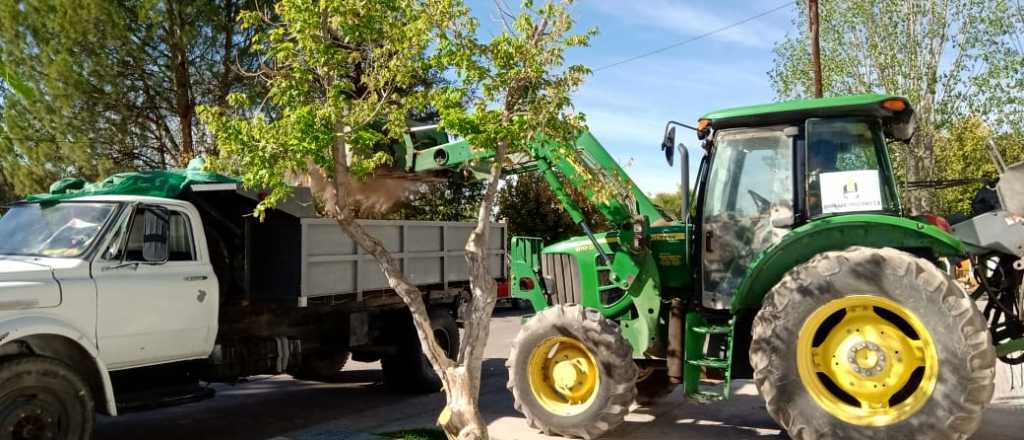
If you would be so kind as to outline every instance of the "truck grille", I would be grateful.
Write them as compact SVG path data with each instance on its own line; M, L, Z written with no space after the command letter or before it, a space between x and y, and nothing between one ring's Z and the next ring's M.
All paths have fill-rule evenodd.
M566 254L542 254L542 277L549 297L552 304L579 304L581 300L580 274L577 261L574 256Z

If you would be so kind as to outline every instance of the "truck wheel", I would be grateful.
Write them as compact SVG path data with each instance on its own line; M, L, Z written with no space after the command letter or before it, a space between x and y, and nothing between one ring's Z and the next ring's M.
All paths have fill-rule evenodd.
M4 438L23 439L85 440L92 439L95 417L93 400L89 387L69 366L57 360L41 357L19 357L0 363L0 431Z
M854 247L840 252L826 252L791 270L768 294L754 321L750 356L756 385L766 400L768 412L796 440L843 438L965 439L975 432L981 422L983 409L994 393L995 355L983 318L965 292L930 262L897 250Z
M399 330L397 345L398 351L395 355L385 356L382 360L382 366L385 384L394 391L417 393L431 393L438 392L441 388L441 382L427 359L423 354L421 345L411 319ZM432 309L429 314L435 338L444 349L449 358L456 356L459 350L460 337L456 321L449 311L442 309Z
M555 305L537 314L525 324L515 339L506 365L509 369L508 387L514 396L514 408L525 416L530 426L545 433L589 439L598 437L622 423L636 395L636 381L638 369L632 358L632 349L614 321L604 318L598 311L577 305Z
M514 304L516 309L525 311L529 311L533 309L533 305L529 300L518 298L514 299Z
M650 367L645 369L641 369L636 382L637 393L636 402L642 405L650 405L655 403L667 396L676 388L677 384L672 384L667 374L667 370L663 368Z
M290 373L295 379L325 382L339 382L342 378L342 369L347 361L349 356L349 352L344 350L320 350L307 354L303 354L301 363Z

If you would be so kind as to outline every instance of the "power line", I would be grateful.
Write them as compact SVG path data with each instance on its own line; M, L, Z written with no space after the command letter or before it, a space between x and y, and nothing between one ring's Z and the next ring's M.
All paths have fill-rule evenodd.
M647 52L593 69L594 73L644 58L667 51L671 49L697 41L718 33L728 30L770 14L793 5L794 1L787 1L779 6L744 19L713 30L690 38L686 40L675 43Z

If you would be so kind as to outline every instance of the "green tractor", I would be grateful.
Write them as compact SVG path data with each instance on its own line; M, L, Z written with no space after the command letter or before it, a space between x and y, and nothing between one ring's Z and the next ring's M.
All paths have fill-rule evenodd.
M704 150L691 202L686 149L680 145L684 209L675 218L659 211L589 133L580 137L575 146L581 161L570 162L542 143L508 172L540 172L585 235L546 246L535 238L514 237L510 249L512 295L530 302L535 310L516 338L507 364L515 408L544 433L591 439L621 424L634 402L651 402L681 385L687 397L707 402L729 398L733 378L752 377L772 417L794 438L966 438L975 432L993 392L997 351L991 335L1000 330L998 357L1024 350L1020 314L1020 254L976 238L986 226L964 224L964 240L934 216L911 217L902 209L887 146L888 141L907 141L913 135L913 111L908 100L896 96L860 95L753 106L708 113L693 127L670 121L662 147L671 166L676 149L675 127L693 128ZM981 314L972 297L946 274L944 263L994 253L1007 269L1007 282L987 293L989 302L1012 297L997 318ZM418 172L469 167L485 162L491 155L459 141L407 153L406 169ZM588 196L612 229L596 233L569 194L573 190ZM580 162L617 188L617 197L597 198L577 170ZM1024 242L1024 225L1003 222L1011 235Z

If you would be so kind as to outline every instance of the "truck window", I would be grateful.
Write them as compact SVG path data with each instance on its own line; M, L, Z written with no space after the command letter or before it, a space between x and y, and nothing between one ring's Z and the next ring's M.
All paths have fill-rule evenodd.
M189 217L182 212L170 210L169 226L168 261L196 261L196 256L194 242ZM144 219L145 207L135 211L131 224L131 230L123 253L125 261L144 261L143 254ZM107 258L117 260L121 259L121 253L115 251Z

